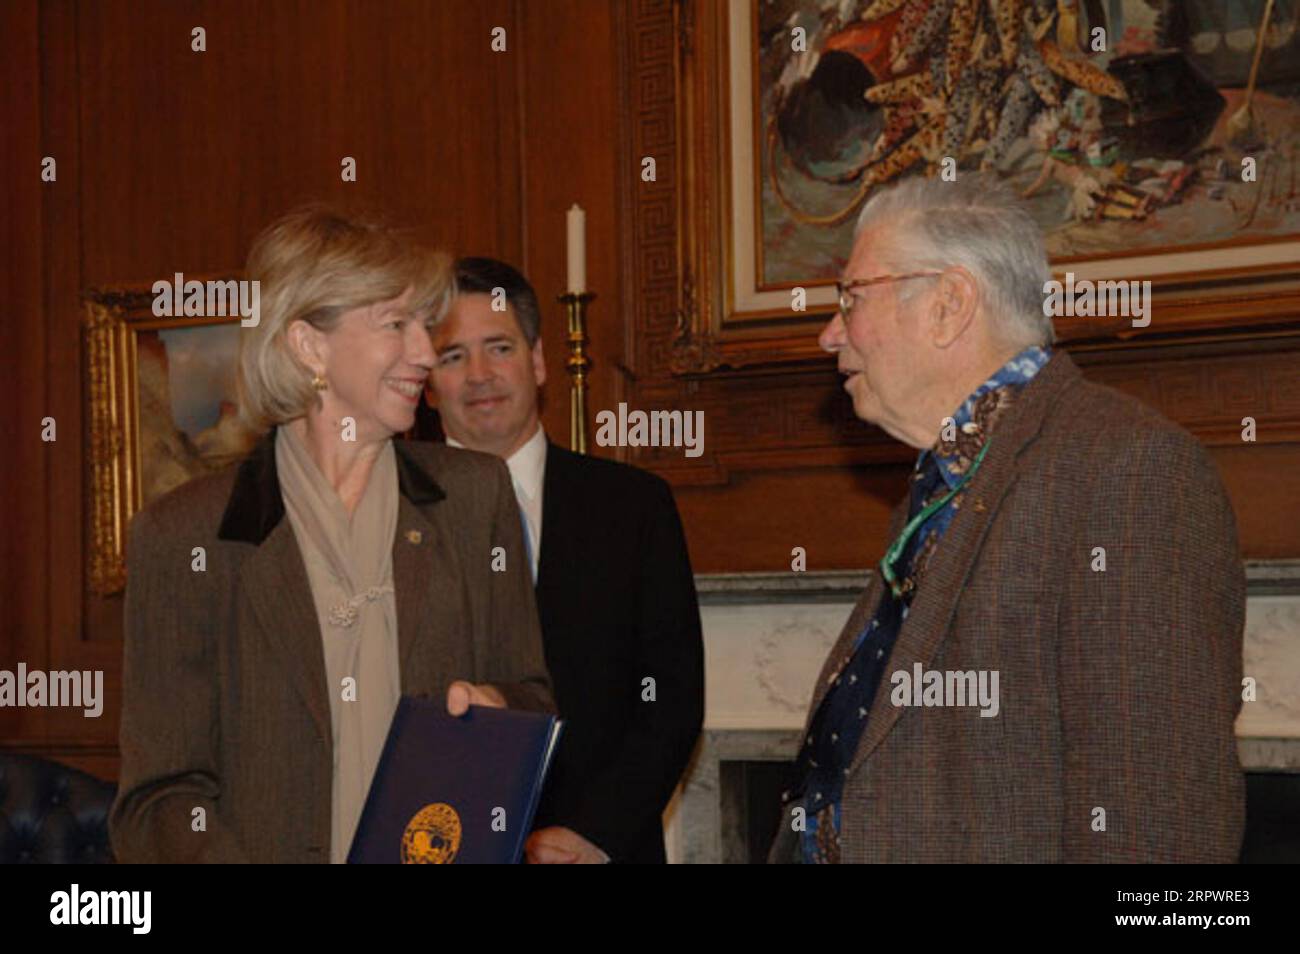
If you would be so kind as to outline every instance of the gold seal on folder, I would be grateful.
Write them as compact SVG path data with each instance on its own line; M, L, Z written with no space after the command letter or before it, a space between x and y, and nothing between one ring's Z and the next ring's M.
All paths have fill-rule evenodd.
M444 803L433 803L419 810L408 823L402 836L400 855L402 864L447 864L453 862L460 848L462 829L461 822L457 813L451 806Z

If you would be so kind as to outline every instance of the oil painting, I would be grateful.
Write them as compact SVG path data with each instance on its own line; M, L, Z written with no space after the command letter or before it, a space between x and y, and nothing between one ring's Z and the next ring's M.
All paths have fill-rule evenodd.
M91 554L89 572L92 589L101 594L116 592L125 584L124 552L126 532L131 516L153 500L193 478L225 468L247 455L257 438L242 422L237 412L235 373L240 329L239 318L158 318L152 313L150 293L137 289L92 292L85 300L91 460Z
M751 10L752 116L756 290L771 290L832 281L843 266L857 212L874 188L909 175L962 175L978 169L995 174L1028 200L1055 263L1283 240L1300 234L1300 34L1300 0L759 0Z

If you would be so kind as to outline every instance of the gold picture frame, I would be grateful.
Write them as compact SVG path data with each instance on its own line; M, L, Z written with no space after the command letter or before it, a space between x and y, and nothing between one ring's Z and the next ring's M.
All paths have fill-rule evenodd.
M89 291L83 297L83 321L87 375L90 497L88 571L90 591L103 597L122 591L126 582L126 539L131 518L153 498L194 476L226 466L250 447L252 436L235 423L231 338L240 326L238 317L159 317L153 314L154 293L147 287L131 287ZM222 378L218 424L226 424L224 443L209 441L203 447L218 447L221 453L191 453L188 459L172 459L161 473L157 464L155 442L145 447L141 437L167 428L159 425L158 357L161 352L164 375L169 375L167 339L176 331L223 328L219 349L211 348L212 333L198 335L209 340L206 354L198 341L184 349L217 366L217 375ZM146 398L142 403L141 341L147 341ZM174 442L189 451L194 443L178 432ZM230 434L239 435L232 444Z

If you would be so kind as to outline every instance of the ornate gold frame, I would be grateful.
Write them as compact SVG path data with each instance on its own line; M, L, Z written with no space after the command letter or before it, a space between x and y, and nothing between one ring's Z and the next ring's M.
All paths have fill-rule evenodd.
M126 581L125 546L129 521L142 505L136 336L143 331L238 322L238 317L198 318L158 318L152 314L153 293L150 289L131 287L111 290L93 290L83 295L83 324L85 335L89 414L90 510L89 587L95 595L106 596L122 591Z

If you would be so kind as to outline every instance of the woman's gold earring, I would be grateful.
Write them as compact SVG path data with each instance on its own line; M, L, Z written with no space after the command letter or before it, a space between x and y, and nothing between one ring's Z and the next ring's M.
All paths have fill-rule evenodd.
M314 389L320 392L328 389L328 385L325 379L319 374L314 374L311 383Z

